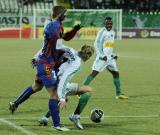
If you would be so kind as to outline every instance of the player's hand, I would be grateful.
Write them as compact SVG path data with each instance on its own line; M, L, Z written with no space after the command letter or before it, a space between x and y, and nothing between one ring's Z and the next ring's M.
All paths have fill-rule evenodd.
M114 55L114 59L117 60L118 58L117 54L115 57Z
M83 26L80 24L76 24L78 25L75 25L73 29L77 31L81 29Z
M66 102L66 104L69 100L67 96L65 100Z
M101 57L98 59L105 61L107 61L107 56L103 56L105 57Z
M118 59L118 55L116 54L110 56L112 57L112 58L116 60Z
M34 69L36 66L36 59L34 58L32 59L31 60L31 64Z
M59 108L62 109L66 107L66 101L60 100L58 104Z

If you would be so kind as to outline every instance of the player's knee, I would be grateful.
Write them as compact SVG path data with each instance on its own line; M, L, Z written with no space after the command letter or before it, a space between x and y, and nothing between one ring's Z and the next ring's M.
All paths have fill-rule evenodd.
M92 88L89 86L88 86L82 85L84 86L80 86L78 89L77 94L80 95L85 93L89 95L93 94L92 93Z
M55 88L54 88L50 87L52 88L47 88L49 94L49 98L52 99L57 99L57 90L56 92Z
M56 95L55 94L51 94L50 92L49 98L52 99L58 99Z
M43 85L32 85L33 92L34 91L36 92L39 91L43 88Z
M90 75L91 76L94 78L95 77L99 74L99 72L95 70L94 69Z
M33 91L36 91L34 92L40 91L43 87L43 83L41 82L35 82L32 86Z
M115 71L113 72L112 73L112 74L114 78L118 78L119 76L119 72Z
M93 90L92 91L92 87L88 86L86 86L86 92L91 95Z

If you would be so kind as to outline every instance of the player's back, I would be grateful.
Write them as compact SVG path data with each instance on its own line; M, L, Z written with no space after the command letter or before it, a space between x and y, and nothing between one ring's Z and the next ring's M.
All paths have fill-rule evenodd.
M82 61L78 54L78 52L72 48L68 47L68 51L67 49L63 54L63 57L68 59L67 60L67 61L62 64L61 65L59 68L59 73L58 73L59 75L62 74L67 71L67 72L70 71L68 72L72 71L72 74L70 75L74 74L80 70L82 66Z
M56 44L58 37L59 39L60 31L60 21L58 20L54 21L48 21L45 27L43 28L45 28L44 31L44 38L42 52L42 56L41 54L40 59L44 60L49 63L53 63L53 61L55 61L53 57L54 53L56 54Z

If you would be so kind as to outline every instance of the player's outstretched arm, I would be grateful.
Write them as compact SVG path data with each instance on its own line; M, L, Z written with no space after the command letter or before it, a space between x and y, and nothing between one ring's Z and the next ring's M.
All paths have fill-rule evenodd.
M66 41L68 41L72 39L75 35L77 32L78 31L83 27L82 25L78 24L79 25L75 25L72 30L64 34L62 38Z

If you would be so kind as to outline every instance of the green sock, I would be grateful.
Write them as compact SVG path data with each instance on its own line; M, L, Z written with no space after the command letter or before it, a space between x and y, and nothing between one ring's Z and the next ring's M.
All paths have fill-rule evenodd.
M85 85L89 85L90 83L94 78L90 75L89 76L88 75L86 79L85 79L83 84Z
M74 113L75 114L80 114L85 107L88 102L89 99L91 95L90 95L86 93L85 93L81 95L79 101L78 105Z
M120 81L119 77L117 78L113 78L113 81L116 88L116 95L119 95L121 92Z
M80 114L87 104L89 99L91 95L86 93L85 93L81 95L79 101L78 105L74 113L75 114ZM85 85L89 85L90 83L94 78L90 75L89 76L88 75L86 79L85 79L83 84Z

